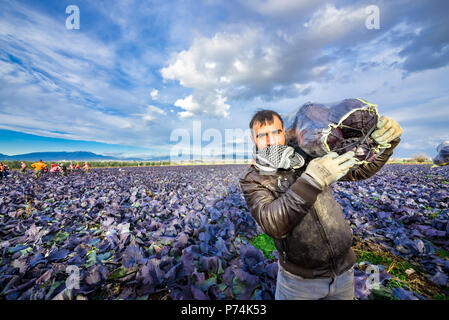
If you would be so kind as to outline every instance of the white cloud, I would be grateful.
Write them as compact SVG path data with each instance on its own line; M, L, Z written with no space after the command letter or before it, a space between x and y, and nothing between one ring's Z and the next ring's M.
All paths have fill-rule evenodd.
M367 16L364 7L347 7L338 9L333 5L328 4L314 13L310 19L304 24L309 33L308 36L316 40L325 41L334 41L343 37L354 30L365 28L364 22Z
M166 112L163 110L157 107L150 105L148 106L147 107L148 111L155 112L162 115L166 115Z
M152 99L155 100L159 99L158 98L159 91L156 89L152 89L154 90L151 90L150 94Z
M288 77L294 70L285 70L285 66L282 62L283 49L272 43L265 43L263 30L244 28L238 32L225 32L217 33L213 38L197 37L189 50L184 50L173 56L168 66L160 70L164 80L177 80L183 87L194 89L193 93L185 99L178 99L175 105L187 110L179 115L183 117L204 114L217 117L226 116L229 105L225 103L229 98L233 99L250 98L262 94L267 94L277 82L283 82L282 77Z
M189 117L195 115L205 114L215 117L227 117L230 106L225 103L227 99L226 91L237 85L245 85L247 81L261 75L257 70L263 69L265 73L273 69L272 60L267 52L255 61L253 48L260 46L256 43L262 39L259 31L247 30L242 34L219 33L212 38L198 37L188 51L184 50L174 56L170 64L161 70L162 78L170 80L178 80L182 86L194 89L194 93L183 99L178 99L174 105L186 110L178 114L182 118Z
M209 115L223 115L220 109L224 104L215 98L218 92L230 104L235 101L249 100L260 97L265 100L277 100L287 97L295 97L306 94L312 89L310 85L311 81L327 80L336 75L332 73L332 64L341 58L337 55L326 54L322 47L326 44L336 44L343 39L364 36L366 42L375 36L363 34L365 30L364 20L366 17L365 8L350 6L338 9L333 5L328 5L313 14L307 23L307 28L297 28L293 31L277 29L269 30L261 26L229 25L212 37L197 36L190 47L171 56L167 66L161 69L161 74L164 80L174 80L184 87L194 91L187 99L178 99L175 103L187 111L178 115L185 117L203 114L205 109ZM291 1L281 1L279 5L287 11L308 4ZM253 1L250 6L260 5L270 11L278 1Z
M230 107L226 102L226 97L223 97L220 93L212 94L208 92L204 93L205 92L197 93L190 95L183 99L179 99L173 104L180 108L186 110L178 113L180 118L187 118L191 117L195 115L199 115L204 114L219 118L226 118L230 115L228 111Z
M146 108L145 113L141 114L136 114L134 115L140 117L146 122L151 122L157 119L158 118L157 115L163 115L163 116L167 115L165 111L164 110L152 105L148 105Z

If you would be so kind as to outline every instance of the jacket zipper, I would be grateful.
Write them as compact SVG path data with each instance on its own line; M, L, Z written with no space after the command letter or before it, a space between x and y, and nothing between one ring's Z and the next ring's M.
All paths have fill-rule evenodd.
M336 270L334 258L335 256L334 252L328 237L324 228L318 215L314 209L312 209L312 211L314 214L316 218L319 225L319 230L322 236L325 240L329 250L330 254L331 267L331 271L334 277L336 277L337 276L335 270Z

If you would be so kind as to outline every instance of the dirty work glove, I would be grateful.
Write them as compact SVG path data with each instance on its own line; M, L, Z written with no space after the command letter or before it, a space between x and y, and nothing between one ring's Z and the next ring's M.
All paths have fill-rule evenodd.
M402 129L398 123L392 119L385 116L379 118L376 129L371 135L371 136L376 143L378 143L381 148L388 148L391 146L389 142L401 136L402 132Z
M312 184L319 187L319 189L323 189L326 186L328 186L339 179L345 175L352 166L356 164L357 160L354 156L356 154L352 151L350 151L340 156L335 152L331 152L324 156L319 158L314 159L310 162L305 171L301 176L305 179L310 182L310 179L312 179Z

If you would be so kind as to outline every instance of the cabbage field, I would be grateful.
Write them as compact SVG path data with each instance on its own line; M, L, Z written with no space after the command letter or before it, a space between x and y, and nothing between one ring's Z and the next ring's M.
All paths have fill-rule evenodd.
M249 214L238 181L247 169L247 165L211 165L207 166L181 166L92 169L89 173L77 172L64 177L58 174L44 174L37 181L31 171L23 174L13 170L7 179L0 180L0 299L176 299L274 299L277 270L277 253L270 238L265 235ZM372 178L357 182L340 182L333 185L334 193L354 234L353 247L358 259L355 268L355 299L448 299L449 245L449 167L430 169L430 165L391 165L386 166Z

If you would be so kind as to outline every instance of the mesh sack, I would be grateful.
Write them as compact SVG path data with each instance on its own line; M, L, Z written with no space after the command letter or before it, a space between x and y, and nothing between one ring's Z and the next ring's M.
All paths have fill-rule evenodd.
M449 163L449 140L443 142L437 147L437 151L438 155L433 159L433 163L436 165L448 165Z
M332 151L340 155L350 151L355 151L355 157L362 163L374 161L378 155L382 153L384 149L379 148L378 144L370 137L371 133L375 130L379 116L377 110L377 106L360 99L346 99L340 102L327 104L313 103L307 103L294 111L285 117L285 122L287 143L296 149L300 148L311 157L320 157Z

